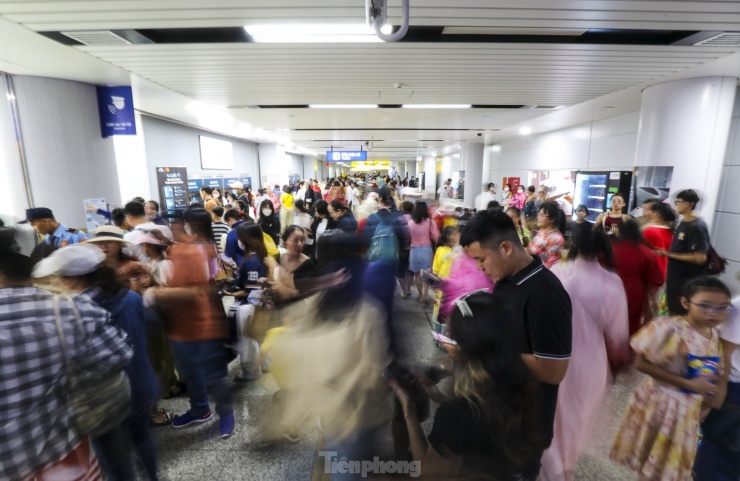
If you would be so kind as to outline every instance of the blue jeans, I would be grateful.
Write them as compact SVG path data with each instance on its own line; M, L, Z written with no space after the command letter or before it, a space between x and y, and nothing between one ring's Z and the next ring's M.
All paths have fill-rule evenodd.
M225 380L228 373L228 352L222 340L213 340L186 342L169 340L178 372L187 386L190 399L191 413L196 416L202 416L209 412L208 393L212 395L216 402L216 411L220 417L233 413L233 403L230 389Z
M385 318L390 345L391 353L396 357L401 357L399 350L399 344L396 340L396 329L392 322L392 313L395 289L396 289L396 279L395 275L398 268L398 262L394 260L381 260L370 262L365 272L365 287L366 291L378 300L382 305L385 311Z
M145 409L140 413L134 414L118 427L92 440L92 446L98 458L99 464L106 477L107 481L132 481L136 480L133 463L131 446L134 448L146 471L150 481L157 481L157 470L155 446L149 428L149 411Z
M336 452L336 458L327 461L325 458L325 469L327 464L331 465L331 461L338 461L344 459L350 461L369 461L373 459L376 438L378 432L377 428L370 428L372 429L360 430L340 441L336 442L330 439L326 439L326 449L330 452ZM347 472L343 473L338 470L330 474L331 481L342 481L359 480L366 479L359 472Z
M727 390L727 395L723 407L719 410L713 410L703 424L704 436L702 443L698 450L694 467L695 479L699 481L738 481L740 477L740 448L737 444L740 430L740 383L729 382ZM734 432L734 446L727 445L733 441L727 438L728 433L731 437Z

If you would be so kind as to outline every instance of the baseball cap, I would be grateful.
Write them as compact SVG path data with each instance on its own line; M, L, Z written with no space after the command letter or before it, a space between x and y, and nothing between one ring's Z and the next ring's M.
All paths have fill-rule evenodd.
M31 208L26 210L26 220L18 223L20 224L24 224L34 220L51 219L55 217L50 209L41 207L42 208Z
M98 267L105 259L105 254L97 247L93 245L79 244L74 244L64 248L56 250L48 257L40 261L35 267L32 273L32 277L37 278L46 277L51 275L70 276L79 276L95 271Z
M237 181L230 184L229 183L229 187L235 189L239 189L244 190L244 186L242 182Z

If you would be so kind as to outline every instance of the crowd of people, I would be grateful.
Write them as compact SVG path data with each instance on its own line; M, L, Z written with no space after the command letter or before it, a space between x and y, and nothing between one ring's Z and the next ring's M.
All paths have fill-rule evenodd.
M586 206L575 206L570 220L545 189L505 186L500 196L489 183L471 210L454 200L449 180L440 188L437 199L421 199L417 180L370 175L262 187L255 192L238 181L223 193L204 185L198 202L181 211L160 211L157 202L136 198L111 212L88 207L113 221L90 235L61 225L49 208L28 209L26 218L38 235L31 248L21 229L0 228L0 478L12 480L136 479L133 458L138 457L149 480L157 480L157 450L150 430L164 426L180 429L213 420L212 399L222 439L233 435L242 420L236 418L231 383L251 383L269 372L278 384L268 428L261 430L263 443L298 442L303 424L319 425L327 448L343 459L360 462L377 456L377 431L391 424L396 459L419 463L424 479L571 480L595 428L600 406L619 373L634 367L647 377L633 395L611 451L611 459L635 470L643 480L740 480L740 350L740 316L733 314L740 302L718 278L706 275L711 249L706 223L695 213L700 198L692 189L678 192L673 206L655 199L645 202L641 219L627 215L624 195L613 195L609 210L590 222ZM394 303L432 307L432 334L426 342L444 354L444 366L426 370L406 364L408 344L399 342L400 317L394 316ZM190 409L175 414L161 408L161 399L188 395ZM438 404L428 437L420 425L430 414L430 400ZM362 479L352 469L331 474L332 479ZM450 377L453 390L439 389L441 379ZM239 363L236 376L229 380L230 363Z

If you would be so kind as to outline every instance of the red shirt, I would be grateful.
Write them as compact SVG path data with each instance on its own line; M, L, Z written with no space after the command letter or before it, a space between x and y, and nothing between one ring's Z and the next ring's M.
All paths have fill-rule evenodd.
M669 251L673 240L673 234L670 228L661 226L655 226L649 225L644 228L643 235L648 242L653 248ZM664 276L667 274L668 257L656 256L659 265Z

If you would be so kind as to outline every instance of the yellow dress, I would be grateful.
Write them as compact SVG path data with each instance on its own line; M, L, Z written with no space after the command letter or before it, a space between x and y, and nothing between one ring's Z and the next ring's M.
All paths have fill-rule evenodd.
M698 443L702 400L701 395L682 392L674 386L649 378L634 393L616 437L610 456L615 461L628 466L639 473L641 480L668 481L690 481ZM653 320L634 335L630 343L635 352L643 355L648 361L674 373L684 375L688 353L698 356L722 356L717 329L712 329L712 338L708 339L696 332L688 322L678 317L665 317Z
M455 255L452 248L448 246L441 246L436 249L432 272L443 280L450 276L450 272ZM443 332L443 328L438 319L440 309L443 296L441 289L435 289L435 296L433 314L433 330L441 333Z

